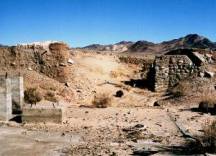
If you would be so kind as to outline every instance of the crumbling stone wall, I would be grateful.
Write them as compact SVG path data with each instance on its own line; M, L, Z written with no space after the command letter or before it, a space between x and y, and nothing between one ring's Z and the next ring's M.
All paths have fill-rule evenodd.
M162 55L164 56L160 56L156 57L154 64L155 73L155 77L154 82L155 80L154 86L154 90L157 91L165 91L177 84L179 81L193 74L196 74L201 70L199 66L196 66L188 56L184 55Z

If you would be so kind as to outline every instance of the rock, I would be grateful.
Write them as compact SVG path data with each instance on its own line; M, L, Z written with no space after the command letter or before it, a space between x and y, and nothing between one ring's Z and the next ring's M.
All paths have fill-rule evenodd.
M142 124L138 124L133 127L137 128L143 128L145 126Z
M157 102L154 102L153 106L160 106L160 101L155 101Z
M159 101L155 101L152 106L152 104L149 106L157 107L168 104L170 103L164 100L157 100Z
M58 65L62 66L66 66L66 64L65 63L61 63Z
M213 78L215 73L214 72L206 71L205 70L205 75L204 76L208 78Z
M30 67L28 67L28 70L30 71L34 70Z
M211 58L212 56L212 54L205 54L205 55L207 58Z
M61 135L61 136L65 136L65 135L64 131Z
M67 88L68 87L70 86L68 82L64 82L66 83L64 84Z
M205 74L206 73L200 72L199 75L202 79L203 78Z
M74 64L74 61L72 59L68 59L68 63L70 64Z
M185 62L183 60L179 60L178 63L183 64Z
M118 97L122 97L124 94L122 90L119 90L117 91L115 96Z
M16 64L17 63L13 62L12 61L11 66L16 66Z

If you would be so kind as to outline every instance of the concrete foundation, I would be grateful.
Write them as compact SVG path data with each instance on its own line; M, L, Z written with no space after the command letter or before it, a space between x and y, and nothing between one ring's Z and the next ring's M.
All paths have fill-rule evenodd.
M7 78L4 77L6 76L0 76L0 120L7 121L11 119L12 117L12 104L11 87L11 79Z
M37 105L32 107L30 106L24 106L22 110L22 122L31 123L62 123L63 119L64 109L60 107L55 107L54 109L53 105L47 105L43 106L42 104L38 106Z

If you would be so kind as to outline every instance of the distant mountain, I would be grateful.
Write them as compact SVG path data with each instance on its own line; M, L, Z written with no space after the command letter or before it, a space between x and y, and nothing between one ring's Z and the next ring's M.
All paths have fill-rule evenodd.
M216 42L213 42L208 39L208 38L201 36L197 34L190 34L186 36L181 38L168 41L166 41L159 43L154 43L146 41L141 40L134 43L135 42L126 41L122 41L118 43L111 45L103 45L95 44L84 47L82 48L87 49L88 49L100 51L111 51L133 53L164 53L173 50L181 48L191 48L210 49L216 49Z
M89 45L85 47L81 48L84 49L95 50L99 50L99 51L104 49L105 45L96 44L92 44L90 45Z
M210 49L216 49L216 44L208 39L202 36L200 36L196 34L189 34L187 36L172 40L163 42L162 43L154 44L150 42L144 41L139 41L134 44L129 48L127 52L136 52L153 53L160 53L167 52L171 50L182 48L191 48Z
M122 41L115 44L116 45L129 45L135 43L131 41Z
M171 48L175 47L173 48L198 48L205 49L207 48L212 49L216 48L216 44L208 39L202 36L200 36L196 34L190 34L186 36L181 38L165 42L162 42L161 45L165 45L165 47Z
M0 44L0 47L9 47L6 45Z
M130 41L122 41L120 42L119 42L115 44L105 45L95 44L89 45L85 47L81 48L84 49L99 51L109 51L118 52L122 52L127 51L129 47L134 43Z
M145 41L138 41L136 42L129 47L128 50L128 51L137 52L141 52L145 51L149 49L149 47L154 46L155 46L155 44L151 42Z

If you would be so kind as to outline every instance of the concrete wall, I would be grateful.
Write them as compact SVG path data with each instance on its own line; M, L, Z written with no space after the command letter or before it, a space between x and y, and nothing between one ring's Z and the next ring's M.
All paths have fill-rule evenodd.
M5 77L6 76L0 76L0 120L9 121L7 120L11 119L12 115L12 105L11 88L11 79L7 78L6 80Z
M51 107L45 108L35 107L37 108L32 108L24 107L23 110L22 118L22 122L31 123L62 123L62 122L64 118L63 117L64 113L64 109L60 108L52 108L52 105Z
M16 76L11 78L11 82L12 98L12 107L13 113L15 113L16 115L16 113L21 111L23 105L24 95L23 81L23 77L19 76Z
M200 67L196 66L189 58L188 56L184 55L162 55L164 56L160 56L156 57L154 65L155 69L155 82L154 87L155 91L165 91L177 84L179 81L185 78L190 76L190 75L198 73L198 72L200 69Z

